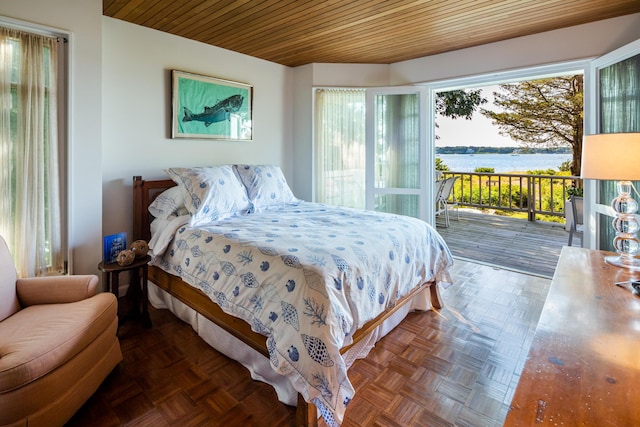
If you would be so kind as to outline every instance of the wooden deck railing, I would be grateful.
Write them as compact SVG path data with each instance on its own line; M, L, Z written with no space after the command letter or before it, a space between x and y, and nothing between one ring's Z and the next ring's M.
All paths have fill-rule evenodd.
M446 171L442 173L442 179L454 176L459 177L454 186L453 193L450 198L456 198L460 206L509 211L526 212L529 221L536 221L536 215L541 214L555 216L563 216L565 203L568 198L567 189L581 182L580 177L574 176L515 174Z

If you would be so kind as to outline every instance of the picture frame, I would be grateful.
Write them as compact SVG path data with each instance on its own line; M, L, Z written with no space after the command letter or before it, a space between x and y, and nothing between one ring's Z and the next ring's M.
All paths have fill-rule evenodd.
M236 141L249 141L253 140L252 119L253 85L195 74L177 70L172 70L172 138L210 139Z
M103 237L103 264L116 263L118 254L123 250L127 249L127 232L121 232Z

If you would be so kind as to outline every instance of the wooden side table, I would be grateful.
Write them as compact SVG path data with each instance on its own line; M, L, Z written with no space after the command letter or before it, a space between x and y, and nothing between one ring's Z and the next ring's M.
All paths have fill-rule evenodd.
M125 266L121 266L117 263L109 263L99 262L98 269L102 272L103 282L106 291L111 291L118 299L119 295L119 274L126 271L133 271L130 287L130 292L133 297L133 307L131 311L120 320L119 324L123 323L131 317L136 317L141 316L144 327L150 327L151 323L148 311L148 264L151 259L149 255L142 258L135 259L133 263Z
M640 297L633 295L627 283L625 287L615 286L616 282L640 280L640 273L605 264L604 257L613 253L564 246L562 251L530 350L504 426L531 426L535 425L640 426L640 406L637 398L640 379Z

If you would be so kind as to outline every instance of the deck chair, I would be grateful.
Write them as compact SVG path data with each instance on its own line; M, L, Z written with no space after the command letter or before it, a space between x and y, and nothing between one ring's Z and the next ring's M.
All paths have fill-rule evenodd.
M572 246L572 243L574 234L580 234L580 245L582 248L583 240L584 225L583 222L583 197L579 196L571 195L570 198L571 205L573 217L570 226L568 242L568 246Z
M455 176L443 180L442 186L437 201L437 207L436 212L444 212L445 222L445 226L449 228L450 222L450 217L449 212L452 208L456 208L457 220L459 220L459 205L453 189L455 181L459 178L459 176Z
M434 199L435 203L435 212L436 218L442 214L446 214L446 205L440 202L440 197L445 180L438 179L435 183L435 191L434 195L435 195Z

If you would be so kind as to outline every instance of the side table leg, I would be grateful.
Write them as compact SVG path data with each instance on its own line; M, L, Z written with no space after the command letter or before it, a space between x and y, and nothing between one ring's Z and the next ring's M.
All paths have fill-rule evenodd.
M131 316L137 316L141 313L140 301L141 285L141 281L140 268L136 268L131 271L131 279L129 293L132 299L132 303Z
M102 274L102 291L105 292L111 292L110 286L109 273L105 272L104 272Z
M117 300L119 297L119 274L116 270L115 272L108 273L110 277L110 281L109 282L111 286L111 290Z
M145 327L150 328L151 326L151 322L148 310L148 266L145 264L142 268L142 299L141 297L143 324Z
M108 282L110 286L111 292L115 295L118 306L118 331L120 326L125 320L122 314L121 315L119 296L119 272L114 271L112 272L106 273L109 277Z

